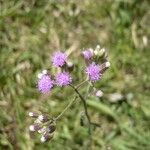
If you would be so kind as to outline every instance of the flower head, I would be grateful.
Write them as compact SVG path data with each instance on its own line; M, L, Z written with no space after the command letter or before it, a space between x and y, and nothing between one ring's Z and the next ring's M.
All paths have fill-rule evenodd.
M56 83L57 85L62 87L63 86L69 85L72 81L72 79L69 73L67 72L61 72L63 73L59 73L56 77Z
M48 93L50 91L53 86L53 81L50 76L51 75L46 74L42 74L38 82L38 88L41 93Z
M82 53L85 59L89 60L90 59L93 57L93 49L88 49L82 52Z
M52 58L52 62L55 67L61 67L65 64L67 59L67 55L65 53L58 51L59 52L55 52Z
M94 63L90 64L86 69L86 72L89 77L90 80L94 82L100 79L102 75L101 73L100 66Z

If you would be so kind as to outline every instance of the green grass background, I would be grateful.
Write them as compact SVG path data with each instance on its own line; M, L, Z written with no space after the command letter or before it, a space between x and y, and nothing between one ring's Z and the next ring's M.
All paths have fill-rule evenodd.
M150 64L149 40L150 34L150 10L149 12L150 3L146 0L1 0L0 10L0 105L0 149L5 150L9 149L20 150L44 150L46 149L59 150L150 150ZM81 71L83 62L79 57L81 51L85 48L90 47L94 47L98 44L109 49L109 59L111 63L111 67L100 82L96 86L104 92L104 97L99 101L91 97L92 103L89 103L89 111L93 121L101 123L101 128L93 130L93 140L89 147L89 137L87 132L87 128L81 127L79 119L82 110L82 106L78 100L74 105L57 124L57 130L53 140L45 144L41 144L38 136L29 135L28 126L33 122L28 116L28 112L32 110L40 110L48 113L52 116L56 116L66 105L73 96L73 92L68 88L61 89L56 87L50 97L44 97L40 95L36 88L37 74L43 69L50 69L52 73L56 71L51 68L50 58L51 54L57 49L62 49L71 52L71 56L77 68L74 73L77 82L83 77ZM120 93L123 97L121 101L112 103L109 95L113 93ZM83 87L81 92L84 92L85 87Z

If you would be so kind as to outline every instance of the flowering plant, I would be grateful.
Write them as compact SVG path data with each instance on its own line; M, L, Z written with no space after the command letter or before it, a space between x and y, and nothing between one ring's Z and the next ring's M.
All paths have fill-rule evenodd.
M38 74L38 81L37 86L39 91L43 94L49 93L52 89L56 86L60 87L69 86L73 89L76 94L75 98L72 100L70 102L62 112L56 117L50 118L49 115L45 114L40 114L33 112L29 112L29 116L35 118L35 120L33 124L29 127L30 131L34 132L36 131L41 134L41 142L44 142L49 140L53 137L56 126L57 121L60 119L77 98L79 98L83 104L84 111L84 115L86 116L88 123L88 130L90 135L91 133L91 126L99 127L101 126L97 123L93 122L92 121L88 112L86 99L85 96L87 95L82 95L80 92L80 88L83 84L87 83L88 84L93 88L93 92L94 96L99 97L103 96L103 92L100 90L95 88L95 83L101 79L105 71L105 70L109 68L110 64L107 60L107 52L104 48L100 48L99 44L95 49L91 49L91 48L87 49L82 52L82 56L85 61L86 66L84 70L86 78L83 82L79 83L75 86L73 83L73 79L71 75L72 70L73 71L74 67L73 63L68 61L68 55L63 52L59 51L54 53L52 57L52 66L58 68L59 68L60 72L58 73L53 77L47 70L43 70L42 73ZM101 60L104 61L100 65Z

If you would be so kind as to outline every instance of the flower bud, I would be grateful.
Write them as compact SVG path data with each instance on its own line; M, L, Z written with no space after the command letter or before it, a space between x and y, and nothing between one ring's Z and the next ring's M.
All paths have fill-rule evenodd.
M39 73L38 75L38 79L41 79L43 75L43 73Z
M94 51L94 55L99 58L106 56L105 55L106 49L104 48L100 49L95 49Z
M71 62L67 62L66 65L68 71L71 72L72 72L74 68L74 64Z
M43 74L47 74L49 72L47 70L43 70L42 73Z
M110 62L106 62L104 63L100 66L101 68L101 73L104 73L110 66Z
M42 123L38 118L33 122L36 124L41 124Z
M29 112L29 114L27 114L31 117L36 118L38 117L38 114L34 112Z
M54 136L50 134L45 133L47 134L42 135L41 139L40 139L42 143L46 142L52 138Z
M38 79L41 79L43 75L47 75L48 73L48 71L46 70L44 70L36 76L38 76Z
M85 60L90 60L93 56L93 49L89 48L89 49L83 51L82 54Z
M42 127L39 131L38 129L38 133L42 134L46 133L46 131L47 127L46 126Z
M101 90L97 90L95 94L97 98L98 97L102 97L103 96L103 92Z
M101 47L99 46L101 45L97 45L95 49L96 50L98 50L99 51Z
M33 132L38 131L40 129L40 125L38 124L34 124L29 126L29 130Z
M48 133L52 133L56 130L56 126L54 124L50 124L48 127Z
M38 120L42 122L47 122L49 120L47 115L41 114L43 115L39 115L38 117Z

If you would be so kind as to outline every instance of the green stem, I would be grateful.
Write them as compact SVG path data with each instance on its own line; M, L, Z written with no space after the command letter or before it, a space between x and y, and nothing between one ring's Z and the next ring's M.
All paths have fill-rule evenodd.
M89 80L87 79L85 80L76 86L76 89L78 89Z
M65 108L54 120L55 121L59 120L64 114L71 106L73 103L77 98L77 96L71 101L70 102Z
M83 104L85 112L85 114L87 118L89 126L89 133L91 136L91 122L89 114L88 114L86 101L80 93L77 88L70 84L70 87L72 87L76 93L77 93Z

